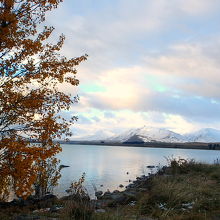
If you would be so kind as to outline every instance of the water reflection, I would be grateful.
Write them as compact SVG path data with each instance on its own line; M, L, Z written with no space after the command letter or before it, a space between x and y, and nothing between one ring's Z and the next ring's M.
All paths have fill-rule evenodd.
M70 183L79 179L84 171L86 174L86 181L85 185L92 197L94 194L93 183L97 188L99 190L110 190L119 189L119 184L128 185L129 180L133 180L138 176L150 172L146 168L147 165L156 165L160 164L162 165L166 164L166 157L175 156L173 157L192 158L198 161L208 162L209 163L220 157L219 151L203 150L169 149L153 148L131 147L107 146L97 146L93 145L89 146L85 145L62 145L63 151L58 156L62 164L71 166L68 168L62 169L62 176L60 183L55 192L60 196L65 194L65 190L69 187ZM103 184L103 187L99 186Z

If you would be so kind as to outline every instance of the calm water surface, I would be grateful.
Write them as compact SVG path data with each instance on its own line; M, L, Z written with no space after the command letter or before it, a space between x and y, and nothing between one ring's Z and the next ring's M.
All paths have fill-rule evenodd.
M220 159L220 151L204 150L179 149L157 148L130 147L112 146L81 145L68 145L64 144L62 147L63 151L58 156L62 164L71 166L68 168L62 169L62 177L59 186L56 188L55 193L60 196L65 195L65 190L69 188L71 182L78 180L84 171L86 174L86 179L85 186L89 192L90 196L94 197L94 184L98 191L99 190L106 191L107 189L112 190L119 189L119 184L123 184L125 186L129 184L129 180L133 180L138 176L149 173L149 171L145 166L152 165L166 165L166 157L172 157L170 156L185 158L192 158L198 161L211 163L218 158Z

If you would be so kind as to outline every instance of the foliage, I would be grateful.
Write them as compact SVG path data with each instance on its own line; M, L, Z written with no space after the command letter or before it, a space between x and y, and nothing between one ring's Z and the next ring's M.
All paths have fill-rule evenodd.
M69 120L62 117L60 113L70 108L71 104L78 101L78 97L71 98L70 94L66 94L59 89L61 83L69 84L73 86L77 86L79 82L75 76L77 72L75 68L78 64L86 59L87 55L70 59L60 55L60 51L64 42L64 37L62 34L57 43L53 45L47 41L55 28L45 26L41 32L39 27L45 19L45 14L58 6L62 0L0 0L0 80L0 177L0 200L5 200L9 194L11 186L17 196L25 198L33 192L33 185L36 180L38 172L42 172L42 167L37 165L45 162L49 158L57 154L61 149L58 143L53 142L53 140L67 135L71 135L69 127L77 118L73 117ZM33 145L31 139L41 143L37 145Z
M177 174L177 173L179 174L186 173L190 172L196 163L195 160L191 159L175 158L171 157L167 157L167 162L171 172L173 173L171 174Z
M65 203L64 207L65 207L63 211L62 211L64 219L68 217L71 219L73 219L91 220L94 210L91 205L90 203L90 199L88 193L86 189L83 185L85 181L85 173L83 173L81 177L80 177L78 181L72 182L68 190L65 191L70 195L67 197L67 201Z
M91 199L89 197L89 195L86 189L83 185L85 181L85 173L83 173L81 177L80 177L78 181L72 182L68 190L66 190L69 195L75 200L80 201L87 200Z
M42 160L37 166L42 169L40 169L38 170L36 182L35 180L34 185L35 196L39 197L39 198L43 196L48 193L52 193L54 188L58 183L58 181L61 176L60 171L58 167L59 161L57 158L53 157L51 157L46 160Z

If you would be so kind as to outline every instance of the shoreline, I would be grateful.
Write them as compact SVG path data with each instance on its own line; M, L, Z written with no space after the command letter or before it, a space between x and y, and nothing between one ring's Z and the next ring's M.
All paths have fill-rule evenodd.
M154 143L150 142L146 143L142 143L138 144L139 143L133 144L125 143L113 142L93 141L57 141L61 144L80 145L90 145L109 146L129 147L136 147L155 148L163 148L182 149L186 149L205 150L220 150L220 144L218 143L197 143L199 142L191 143L162 143L156 142Z
M201 220L210 220L219 219L220 215L219 205L220 205L219 191L220 167L220 163L212 164L198 163L192 160L178 159L172 159L164 166L157 170L157 172L146 175L139 176L125 187L123 191L115 190L111 192L96 191L96 195L97 199L91 199L85 191L70 191L67 196L59 198L52 194L47 194L40 198L36 198L32 195L26 200L17 199L10 202L0 202L0 217L7 217L0 219L26 220L35 219L39 220L48 219L52 219L56 220L63 219L84 219L86 214L88 220L112 220L116 219L125 220L178 220L186 220L190 219ZM83 181L77 187L82 190ZM13 218L8 218L13 210Z

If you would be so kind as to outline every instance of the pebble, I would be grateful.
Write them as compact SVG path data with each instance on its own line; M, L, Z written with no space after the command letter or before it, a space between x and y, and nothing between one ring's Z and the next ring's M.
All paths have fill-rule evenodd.
M107 212L103 209L96 209L95 212L98 213L104 213Z

